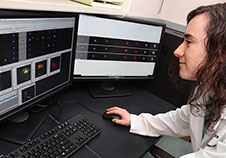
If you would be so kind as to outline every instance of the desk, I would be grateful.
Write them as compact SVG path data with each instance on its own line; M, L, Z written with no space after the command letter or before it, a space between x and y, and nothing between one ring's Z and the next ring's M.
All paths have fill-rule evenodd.
M165 112L176 108L172 105L144 90L138 87L131 86L128 88L132 95L131 96L110 98L92 98L89 93L85 86L77 87L74 85L68 89L61 94L57 96L54 104L50 108L49 114L54 117L57 121L61 122L76 114L80 113L86 116L86 117L100 128L102 132L85 146L73 155L72 157L85 158L94 157L109 158L136 158L140 157L147 152L150 148L158 139L149 137L141 136L129 133L129 127L126 127L114 124L108 120L103 119L102 115L105 111L105 109L114 106L118 106L127 109L131 113L138 114L142 112L148 112L154 114L161 112ZM55 124L53 120L48 116L46 119L38 130L33 137L35 137L39 135L50 128ZM1 140L0 141L0 155L8 152L17 146L16 144Z

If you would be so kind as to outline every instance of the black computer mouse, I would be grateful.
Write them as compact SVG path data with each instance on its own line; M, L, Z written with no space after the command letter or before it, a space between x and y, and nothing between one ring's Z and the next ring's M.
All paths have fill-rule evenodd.
M110 120L111 122L111 120L116 118L117 119L121 119L120 115L114 114L107 114L106 111L103 115L103 118L106 119Z

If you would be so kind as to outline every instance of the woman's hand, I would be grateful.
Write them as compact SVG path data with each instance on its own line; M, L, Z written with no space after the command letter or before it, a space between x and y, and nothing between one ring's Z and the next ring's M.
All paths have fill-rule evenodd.
M114 123L126 126L130 126L131 122L131 118L130 114L127 110L117 107L113 107L105 110L108 111L105 113L110 114L115 114L120 115L121 119L113 119L112 122L114 122Z

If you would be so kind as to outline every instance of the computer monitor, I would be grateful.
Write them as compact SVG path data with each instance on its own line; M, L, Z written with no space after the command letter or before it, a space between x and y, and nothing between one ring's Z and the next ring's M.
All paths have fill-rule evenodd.
M165 28L164 24L157 23L141 20L129 18L104 17L100 17L92 15L86 15L80 14L78 27L74 73L74 79L103 80L105 81L126 79L130 80L141 79L150 79L154 77L162 43L163 36ZM114 89L109 86L109 90Z
M76 19L72 17L46 18L0 18L0 122L2 122L14 114L29 108L39 101L41 101L48 97L53 95L70 84L72 80L73 58L73 45Z

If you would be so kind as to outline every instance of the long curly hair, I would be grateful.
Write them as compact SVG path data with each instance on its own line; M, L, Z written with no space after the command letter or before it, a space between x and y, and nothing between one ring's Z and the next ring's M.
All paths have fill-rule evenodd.
M196 15L204 14L208 16L209 20L206 28L207 32L207 38L206 36L207 42L206 46L207 54L207 60L205 64L201 66L196 75L196 80L193 89L189 98L188 102L191 106L191 113L194 115L198 115L199 111L201 111L207 108L209 113L207 118L205 124L208 130L212 130L212 128L217 121L221 118L222 111L226 108L226 3L220 3L216 4L207 6L202 6L190 12L187 17L187 25ZM211 101L207 106L207 102L202 103L196 101L203 96L203 100L208 101L204 98L207 94L211 94ZM176 72L178 77L179 75L178 63L177 68L173 68L175 74ZM171 66L169 70L173 70Z

